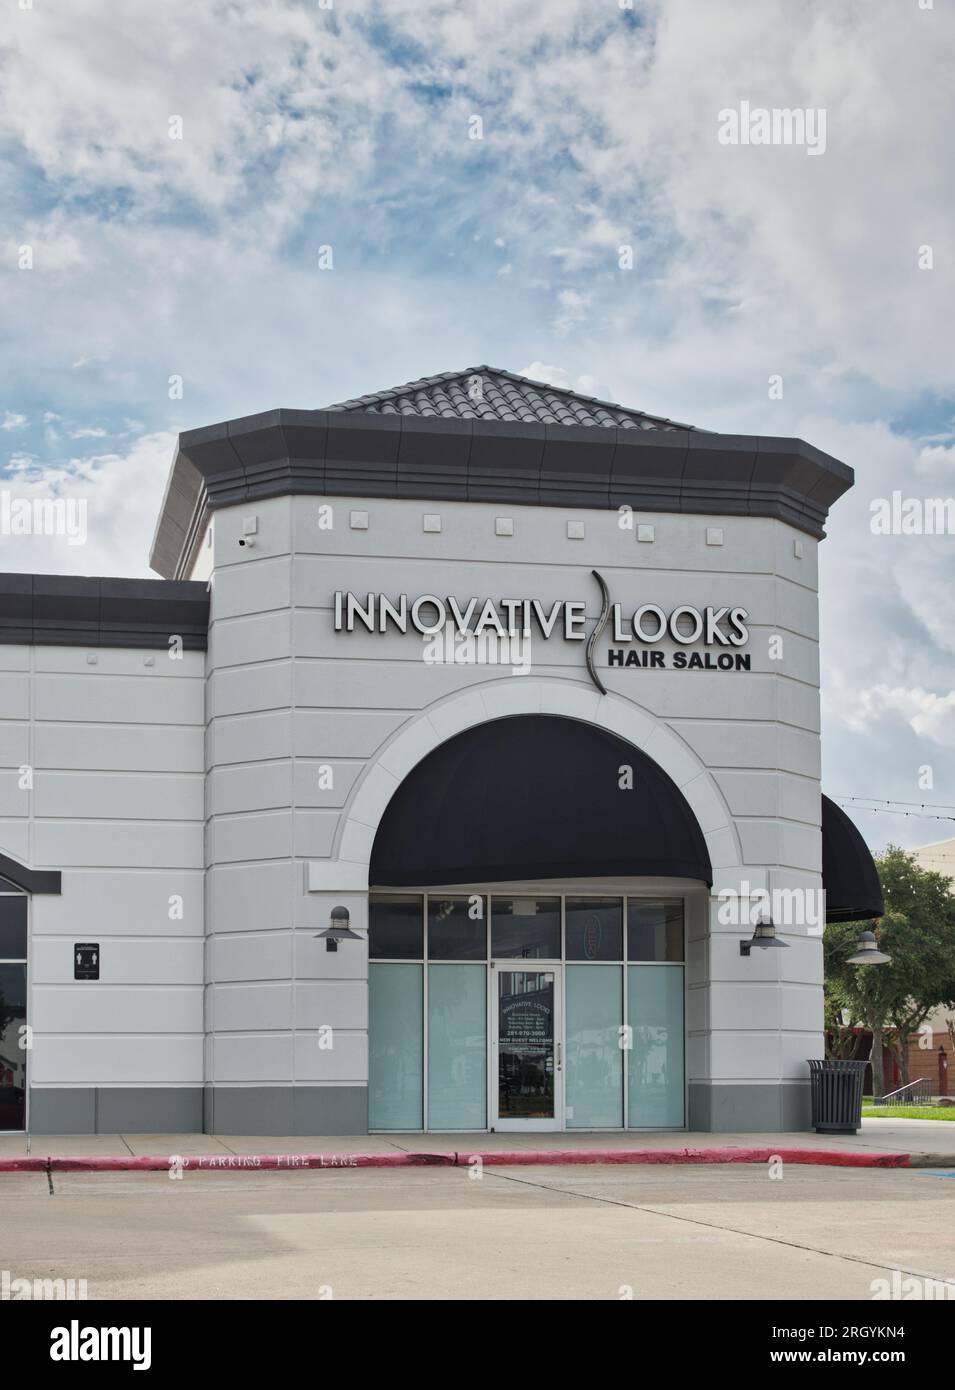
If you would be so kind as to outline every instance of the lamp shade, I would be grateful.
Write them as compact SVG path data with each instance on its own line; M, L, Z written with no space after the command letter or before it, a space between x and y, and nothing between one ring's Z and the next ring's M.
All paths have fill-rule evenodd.
M871 931L866 930L861 933L856 945L855 953L847 958L848 963L856 965L870 965L888 963L892 958L879 950L875 934Z
M339 905L332 909L330 915L330 926L316 935L320 937L335 941L342 940L358 940L362 939L350 927L350 915L346 907Z

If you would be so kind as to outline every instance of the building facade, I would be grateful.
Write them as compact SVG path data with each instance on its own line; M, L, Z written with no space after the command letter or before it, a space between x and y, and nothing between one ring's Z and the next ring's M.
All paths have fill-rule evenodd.
M852 483L851 469L799 441L703 433L481 366L319 411L277 411L182 435L150 557L157 581L5 574L0 581L0 975L5 1003L0 1034L1 1125L45 1134L110 1131L317 1135L416 1130L668 1128L785 1131L808 1126L807 1059L823 1055L821 900L826 804L820 786L817 549L828 508ZM840 882L836 910L870 916L879 906ZM761 915L782 948L748 948Z

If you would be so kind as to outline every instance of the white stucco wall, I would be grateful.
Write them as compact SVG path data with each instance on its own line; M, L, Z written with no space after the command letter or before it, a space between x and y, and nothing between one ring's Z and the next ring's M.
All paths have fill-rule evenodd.
M30 913L28 1020L34 1035L27 1071L33 1088L196 1087L202 1084L204 729L205 653L187 652L175 661L163 651L0 646L0 851L29 867L62 871L62 895L33 894ZM97 941L101 946L101 980L77 982L73 976L73 944ZM24 784L23 769L32 769L32 787Z
M209 650L174 661L163 651L0 646L0 851L31 867L62 871L63 896L33 895L31 908L29 1020L35 1035L28 1068L34 1090L87 1096L124 1088L257 1090L245 1113L260 1114L262 1089L339 1088L344 1103L367 1079L367 964L365 940L329 954L316 936L336 903L347 905L357 928L367 925L367 865L379 818L402 777L443 739L490 718L541 711L586 720L618 734L659 762L687 797L707 838L715 879L708 912L693 908L688 921L688 1074L691 1085L722 1087L729 1094L804 1081L806 1057L821 1055L821 946L800 927L780 930L789 948L738 956L745 928L718 922L715 895L721 888L820 888L818 642L816 544L780 521L657 513L652 544L619 526L616 512L441 502L287 498L221 510L200 564L212 579ZM586 673L583 643L533 638L527 675L488 665L429 665L420 636L334 631L334 592L587 601L588 630L600 610L594 567L627 613L644 603L747 608L752 671L741 673L608 668L609 631L599 640L598 669L609 693L601 697ZM74 981L72 947L81 940L102 944L101 981ZM293 1129L287 1111L278 1110L273 1133ZM334 1027L335 1047L319 1047L319 1029ZM495 534L502 516L514 523L511 537ZM584 538L571 539L567 522L583 522ZM254 517L254 545L237 544ZM440 516L440 531L424 530L424 516ZM367 514L367 528L352 527L352 513Z
M326 954L314 937L336 901L349 907L357 926L366 921L367 861L379 813L398 777L440 740L475 722L527 707L575 714L622 734L663 764L686 793L709 840L715 887L820 888L818 636L816 543L783 523L759 518L655 514L652 544L619 527L616 512L445 502L288 498L221 510L216 516L209 663L209 1044L206 1079L221 1085L363 1085L367 1063L364 945ZM534 641L530 675L512 676L490 666L428 666L417 634L335 633L330 605L335 591L423 594L587 600L589 625L600 611L592 568L597 568L626 612L643 603L744 606L749 612L750 673L607 668L605 633L597 665L609 694L601 699L587 676L582 643ZM718 923L713 902L708 930L691 939L692 996L687 1057L690 1079L736 1087L805 1079L805 1058L821 1054L821 946L801 928L782 932L789 948L739 957L740 928ZM342 1044L320 1053L315 1031L332 1021ZM246 520L257 525L253 548L238 546ZM584 521L584 539L569 538L567 521ZM513 520L513 536L495 534L499 517ZM424 514L441 518L441 532L424 531ZM319 770L332 768L334 787L319 788ZM353 529L351 512L368 514L368 529ZM319 525L322 505L332 508L332 529ZM771 656L770 638L782 638L782 656Z

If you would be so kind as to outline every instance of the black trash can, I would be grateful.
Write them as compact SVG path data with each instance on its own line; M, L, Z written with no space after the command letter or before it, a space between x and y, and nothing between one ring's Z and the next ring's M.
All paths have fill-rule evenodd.
M817 1133L856 1134L861 1126L862 1092L867 1061L849 1060L809 1060L811 1079L811 1123Z

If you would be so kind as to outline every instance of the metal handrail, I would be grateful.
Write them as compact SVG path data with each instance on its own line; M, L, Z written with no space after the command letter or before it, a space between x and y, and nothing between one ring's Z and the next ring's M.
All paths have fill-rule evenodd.
M883 1096L874 1102L877 1106L906 1104L919 1100L926 1100L934 1094L930 1081L926 1078L919 1078ZM899 1097L904 1097L900 1101Z

